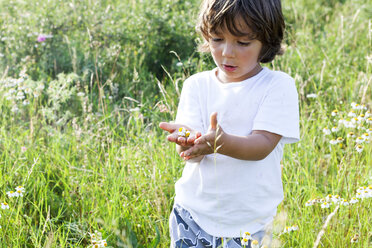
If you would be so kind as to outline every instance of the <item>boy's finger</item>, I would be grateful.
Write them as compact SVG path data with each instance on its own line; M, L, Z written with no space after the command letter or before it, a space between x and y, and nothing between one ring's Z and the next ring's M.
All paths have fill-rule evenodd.
M170 123L166 122L160 122L159 125L160 128L171 133L178 129L179 124Z
M210 117L210 125L212 130L216 130L217 128L217 112L213 112Z

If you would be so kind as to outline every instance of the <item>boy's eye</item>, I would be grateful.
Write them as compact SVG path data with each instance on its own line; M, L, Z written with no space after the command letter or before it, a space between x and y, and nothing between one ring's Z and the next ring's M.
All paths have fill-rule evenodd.
M221 38L212 38L213 43L214 42L218 42L224 40Z
M252 43L250 42L240 42L239 40L238 44L244 46L248 46Z

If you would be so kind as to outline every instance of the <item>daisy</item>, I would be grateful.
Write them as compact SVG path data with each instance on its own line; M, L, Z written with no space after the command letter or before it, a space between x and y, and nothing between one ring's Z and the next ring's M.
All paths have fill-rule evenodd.
M241 245L244 246L249 244L249 240L245 238L242 238L241 241Z
M313 203L314 202L310 200L306 202L305 205L306 207L314 205Z
M251 234L249 232L245 232L243 236L243 239L252 240Z
M251 247L254 248L259 248L259 242L257 240L253 240L251 244Z
M9 209L9 205L5 202L3 203L1 203L1 209L6 210L4 209Z
M369 133L363 133L361 137L368 143L368 142L370 138L370 137Z
M15 197L17 193L13 191L9 191L5 193L7 194L9 198Z
M324 128L322 129L324 130L322 130L325 135L327 135L331 134L331 131L326 127Z
M178 136L183 137L185 137L186 133L187 130L185 128L181 127L180 127L178 132Z
M334 195L332 198L332 200L334 203L338 203L340 200L340 196L338 195Z
M340 204L344 206L348 206L349 204L349 203L346 199L342 199L344 200L340 201Z
M335 126L333 127L332 127L331 131L334 132L338 132L339 130L339 128Z
M370 118L366 119L367 124L372 124L372 117L368 117Z
M358 199L355 197L353 197L350 201L349 203L352 204L354 204L358 202Z
M321 206L321 208L329 208L330 206L331 205L327 202L324 202Z
M363 143L364 141L365 140L361 137L357 137L356 139L356 143L359 144Z
M356 115L354 111L350 111L348 114L348 117L356 117Z
M351 138L355 137L355 136L354 132L349 132L347 135L348 138L352 137Z
M292 231L297 231L299 229L297 225L293 225L291 228Z
M338 110L333 110L331 114L331 116L337 116L338 114Z
M338 144L337 140L333 139L329 141L331 145L333 145Z
M367 133L371 134L372 132L372 128L370 128L366 130L367 132Z
M359 153L361 153L363 150L363 146L361 145L357 145L356 147L356 151Z

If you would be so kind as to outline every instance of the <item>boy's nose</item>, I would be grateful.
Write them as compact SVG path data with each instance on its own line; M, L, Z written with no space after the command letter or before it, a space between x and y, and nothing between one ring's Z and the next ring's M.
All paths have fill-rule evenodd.
M224 44L224 45L222 53L222 56L227 57L234 57L234 48L232 44L229 44L228 43Z

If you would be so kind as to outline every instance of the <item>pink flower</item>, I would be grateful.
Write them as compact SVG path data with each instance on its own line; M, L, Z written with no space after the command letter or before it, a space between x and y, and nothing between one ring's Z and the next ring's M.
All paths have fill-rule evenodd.
M23 147L22 145L21 150L22 153L26 152L27 149L24 145Z
M46 36L41 34L40 34L37 39L38 42L44 42L46 40Z

